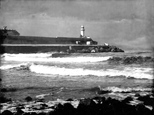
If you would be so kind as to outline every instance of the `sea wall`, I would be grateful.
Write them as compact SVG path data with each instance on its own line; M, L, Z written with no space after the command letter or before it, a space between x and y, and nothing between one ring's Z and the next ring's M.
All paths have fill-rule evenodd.
M82 38L65 37L45 37L29 36L9 36L5 37L5 38L3 42L3 44L76 44L76 41L80 42L80 44L86 44L87 41L93 41L92 39Z
M74 53L92 53L109 52L124 52L123 50L114 46L107 46L101 45L103 46L99 45L101 46L95 45L88 45L90 46L86 45L47 45L43 44L45 45L6 45L0 46L3 48L0 48L0 53L40 53L53 52L57 52Z

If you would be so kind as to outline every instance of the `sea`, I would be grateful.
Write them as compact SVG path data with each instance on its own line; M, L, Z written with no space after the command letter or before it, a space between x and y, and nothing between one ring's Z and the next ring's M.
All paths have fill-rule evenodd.
M1 55L1 63L0 67L1 75L1 87L6 90L3 94L8 98L10 98L15 101L22 101L28 96L32 97L33 99L42 98L46 101L52 101L59 99L66 100L71 98L72 99L91 98L97 96L108 96L113 97L119 99L129 96L150 94L152 90L153 82L153 54L151 50L142 51L130 50L131 51L119 52L115 52L93 53L74 53L58 57L53 57L54 52L43 53L23 54L11 54L5 53ZM136 60L140 57L140 61Z

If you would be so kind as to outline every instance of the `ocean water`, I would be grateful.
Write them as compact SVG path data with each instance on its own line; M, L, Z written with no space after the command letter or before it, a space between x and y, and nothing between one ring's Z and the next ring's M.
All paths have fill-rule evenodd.
M154 63L153 55L151 51L127 51L124 53L78 53L67 55L63 57L52 57L52 53L22 54L5 54L1 55L1 64L0 68L1 74L1 87L8 89L5 92L5 96L11 98L15 100L23 101L25 97L30 96L33 98L44 98L46 101L51 100L61 99L65 100L69 98L77 99L82 98L87 98L97 96L110 96L118 98L122 98L130 95L141 94L147 94L151 93L153 82L153 61ZM136 60L141 57L140 61ZM136 61L131 61L132 58ZM103 93L107 91L109 93Z

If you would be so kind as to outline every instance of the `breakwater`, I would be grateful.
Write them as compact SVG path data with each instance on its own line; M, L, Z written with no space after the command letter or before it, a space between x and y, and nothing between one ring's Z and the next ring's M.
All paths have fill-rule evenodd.
M37 53L54 52L58 52L75 53L92 53L109 52L124 52L123 50L117 47L113 46L96 45L79 45L63 44L64 45L58 44L2 44L1 46L0 53Z

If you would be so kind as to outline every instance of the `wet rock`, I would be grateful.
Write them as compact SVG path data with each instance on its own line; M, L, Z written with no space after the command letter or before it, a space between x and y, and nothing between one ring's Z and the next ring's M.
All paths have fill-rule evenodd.
M74 101L72 100L74 99L70 98L65 101Z
M138 104L136 107L137 114L142 115L152 115L152 111L147 108L142 104Z
M86 115L84 114L90 115L95 114L97 110L96 107L97 107L96 103L91 99L89 98L85 99L80 100L79 104L77 108L78 114L83 114Z
M154 106L154 98L152 97L149 96L151 95L145 95L147 96L142 96L138 97L138 100L143 101L144 104L147 105Z
M13 113L12 112L8 110L4 110L1 115L13 115Z
M7 89L5 88L1 88L0 91L3 92L7 92Z
M129 96L130 97L127 97L121 102L126 103L130 103L128 102L133 101L133 98Z
M41 113L36 114L39 115L53 115L52 112L48 112L48 113L41 112Z
M55 109L52 114L55 115L63 115L64 110L64 106L63 105L59 103L60 104L56 105Z
M11 98L7 98L2 95L0 95L0 103L4 103L7 102L12 101Z
M37 113L35 112L31 112L30 115L37 115Z
M34 100L29 96L28 95L25 99L27 102Z
M102 95L102 94L111 93L111 91L107 90L101 90L97 92L97 94Z
M24 113L21 109L17 107L16 110L18 111L13 115L22 115Z
M21 115L32 115L29 113L24 113Z
M45 114L41 113L37 114L40 115L55 115L54 111L49 111L49 112Z
M105 97L94 97L93 100L94 100L99 104L105 103L103 102L106 100Z

